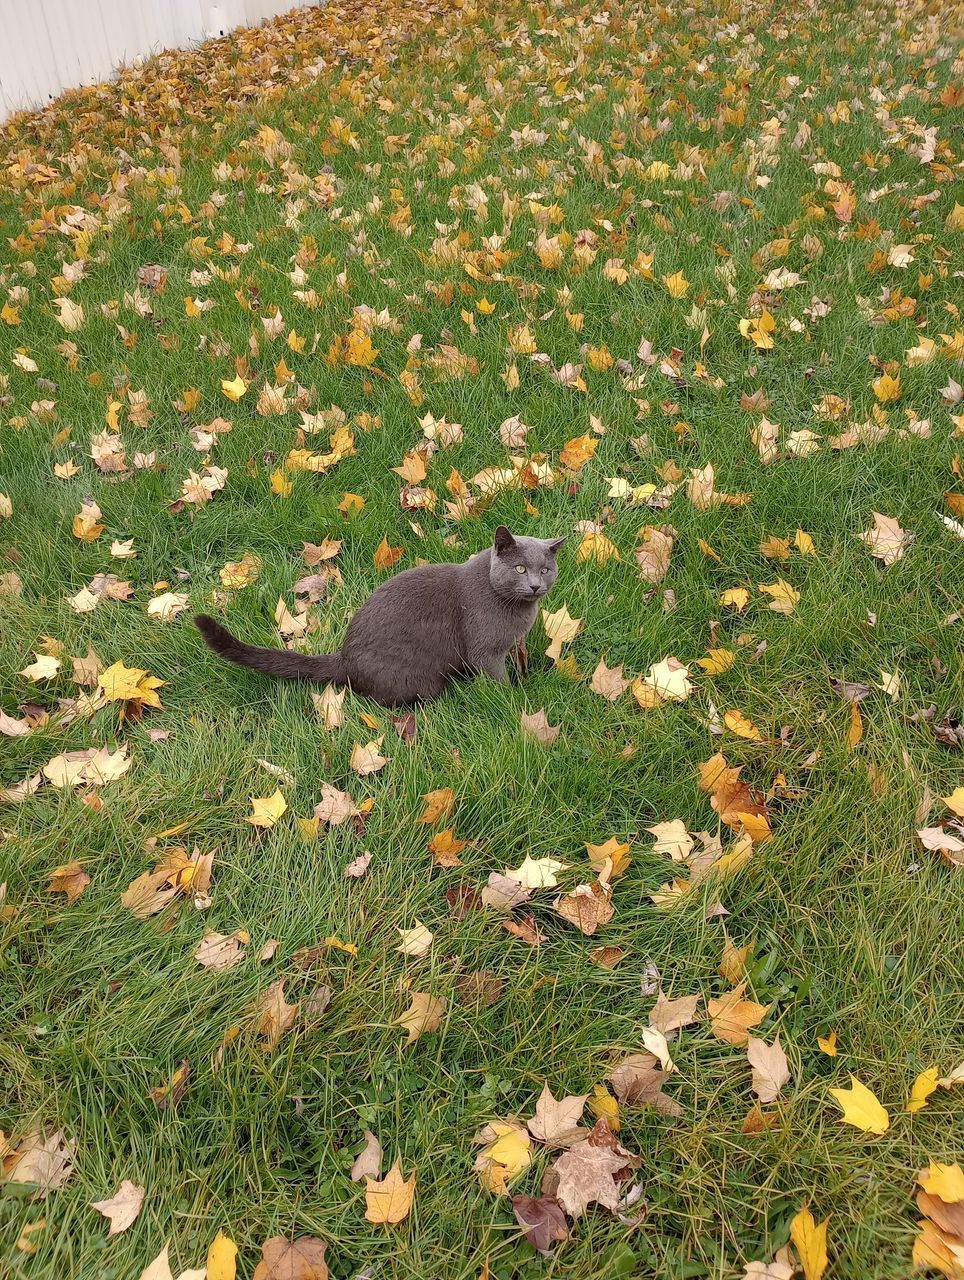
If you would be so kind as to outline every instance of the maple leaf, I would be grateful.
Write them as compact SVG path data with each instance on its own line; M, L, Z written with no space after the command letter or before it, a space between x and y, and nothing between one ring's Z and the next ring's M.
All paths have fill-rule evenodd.
M874 1093L851 1074L851 1089L832 1088L828 1091L842 1107L842 1121L864 1132L881 1135L888 1130L890 1122L888 1112L880 1103Z
M116 1193L109 1199L91 1203L91 1207L104 1215L110 1222L108 1238L121 1233L129 1228L137 1218L142 1208L146 1189L125 1179L121 1183Z
M348 819L357 816L362 812L354 803L350 795L327 783L322 783L321 788L322 799L314 808L314 814L317 819L332 826L340 825Z
M54 678L60 669L61 663L60 659L49 654L43 655L35 652L35 662L20 670L19 674L32 681L37 682Z
M567 607L564 603L556 612L552 613L543 608L541 614L546 633L550 640L550 644L546 650L546 656L558 663L562 654L562 645L570 642L582 631L583 619L573 618L569 613Z
M432 944L434 935L416 918L413 929L398 929L402 942L395 950L406 956L423 957L428 954Z
M314 1237L303 1236L293 1239L279 1236L270 1238L262 1246L262 1260L255 1269L252 1280L329 1280L329 1270L325 1261L328 1243ZM216 1280L208 1273L208 1280Z
M437 1030L440 1025L447 1003L445 999L422 992L412 991L410 1007L391 1024L405 1028L407 1034L406 1047L412 1044L424 1033Z
M600 659L591 677L590 688L596 693L610 701L616 702L631 683L628 678L623 678L623 664L611 668L606 665L603 659Z
M174 1280L169 1261L169 1245L167 1243L157 1256L141 1273L140 1280ZM180 1273L176 1280L205 1280L206 1268L190 1269Z
M361 776L367 776L380 770L389 762L389 758L381 755L380 750L383 740L383 735L363 746L357 742L353 746L350 761L350 767Z
M763 738L756 726L738 710L731 710L724 713L724 726L738 736L753 741L762 741Z
M433 825L444 819L451 813L455 803L455 795L452 789L447 787L427 793L423 796L425 806L419 821L424 824Z
M527 1127L531 1135L551 1148L568 1147L583 1139L588 1133L579 1124L588 1095L571 1095L557 1101L546 1082L537 1102L534 1116L527 1121Z
M700 994L670 1000L660 991L657 1002L650 1011L648 1017L649 1025L667 1036L681 1028L690 1025L697 1020L697 1007L701 998Z
M692 690L692 685L689 679L689 668L673 657L669 656L651 665L647 675L639 677L633 682L632 692L640 706L646 709L661 705L667 702L681 702L686 700Z
M581 885L569 893L561 896L554 901L553 906L557 913L581 930L586 935L592 936L601 925L608 923L613 914L609 886L599 882Z
M193 953L196 960L201 966L218 970L231 968L245 959L247 954L244 948L251 939L246 930L239 930L230 936L215 932L206 933Z
M914 1082L905 1110L909 1113L916 1113L925 1107L929 1098L939 1087L939 1069L935 1066L925 1070L919 1074Z
M867 546L873 556L881 560L886 568L902 559L914 536L902 529L897 520L872 510L873 527L857 536Z
M749 1037L749 1029L759 1024L768 1015L771 1005L761 1005L754 1001L742 999L747 982L741 982L738 986L722 997L710 999L706 1004L714 1033L721 1039L738 1046L747 1044Z
M574 1218L582 1217L592 1202L614 1211L618 1208L621 1195L615 1176L627 1169L627 1160L623 1155L607 1147L596 1145L585 1139L573 1146L555 1161L553 1169L558 1178L555 1194L558 1201L567 1214Z
M284 998L284 989L287 979L279 979L272 983L262 992L255 1009L257 1032L267 1040L266 1049L274 1049L284 1033L292 1028L297 1017L299 1008L298 1004L289 1005Z
M288 809L288 803L279 788L271 796L261 798L251 797L252 814L246 817L245 821L254 826L266 829L272 828Z
M414 1197L416 1177L414 1173L407 1181L403 1177L399 1163L396 1160L382 1181L371 1177L366 1179L366 1207L365 1216L368 1221L378 1224L393 1224L404 1220L410 1212Z
M606 882L623 874L627 869L631 861L630 844L621 842L613 836L602 844L584 843L593 869L599 874L601 881Z
M14 1147L10 1150L5 1143L0 1147L3 1157L0 1175L3 1181L26 1184L34 1187L32 1199L44 1199L52 1191L60 1189L73 1172L74 1145L65 1139L61 1130L47 1136L38 1130L32 1130Z
M514 1177L528 1167L531 1162L531 1140L526 1128L512 1119L504 1120L495 1120L484 1126L473 1140L485 1147L475 1159L474 1168L479 1174L483 1186L496 1194L507 1194L507 1179Z
M827 1230L830 1218L818 1225L808 1207L804 1205L792 1220L790 1228L790 1237L799 1257L804 1273L805 1280L820 1280L828 1264L827 1246Z
M790 1072L788 1062L778 1034L771 1046L761 1039L750 1037L747 1042L747 1056L752 1069L752 1088L761 1102L766 1103L774 1101L779 1095L780 1091L790 1078Z
M559 1202L552 1196L543 1195L537 1198L525 1195L514 1195L511 1199L513 1211L528 1241L536 1251L549 1257L553 1244L567 1239L569 1234L566 1219Z
M674 819L646 828L655 838L653 852L659 854L667 854L675 861L685 861L694 846L694 841L687 831L685 824L682 819Z
M552 745L558 737L560 732L560 725L553 726L549 724L545 708L531 714L522 711L521 716L521 724L524 735L533 739L546 746Z
M222 392L227 398L233 402L238 402L248 389L248 384L239 374L232 380L222 380L221 385Z
M107 702L119 701L145 705L160 709L162 704L156 690L163 686L165 682L149 675L146 670L126 667L122 661L118 660L100 673L97 686Z
M81 864L77 861L56 867L50 874L50 880L46 887L45 891L49 893L64 893L68 905L77 900L83 893L91 881L91 877L85 872Z
M769 595L771 599L768 606L771 610L788 615L792 614L800 599L800 593L793 588L791 584L779 577L773 584L759 584L760 592Z

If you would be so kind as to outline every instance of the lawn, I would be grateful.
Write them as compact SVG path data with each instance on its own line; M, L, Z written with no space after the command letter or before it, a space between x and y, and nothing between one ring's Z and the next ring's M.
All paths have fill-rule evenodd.
M961 1159L964 959L964 665L961 74L948 5L655 6L338 0L189 52L170 53L0 129L0 730L0 1066L0 1274L37 1280L197 1277L219 1232L237 1244L237 1276L424 1280L753 1277L903 1280L912 1271L918 1171ZM318 652L337 647L351 613L391 573L485 548L497 527L567 540L545 614L529 638L529 671L509 684L467 681L412 716L225 665L202 644L191 614L211 612L245 640ZM961 1206L951 1174L914 1260L962 1278ZM385 1195L351 1172L369 1131L403 1181L384 1224ZM145 1191L137 1220L112 1236L98 1210L126 1180ZM327 1263L277 1261L278 1237L325 1241ZM534 1113L546 1084L570 1119L554 1146ZM516 1212L554 1229L537 1253ZM208 1262L208 1280L235 1275L222 1243ZM559 735L545 743L522 720L542 710ZM873 1094L854 1114L850 1076Z

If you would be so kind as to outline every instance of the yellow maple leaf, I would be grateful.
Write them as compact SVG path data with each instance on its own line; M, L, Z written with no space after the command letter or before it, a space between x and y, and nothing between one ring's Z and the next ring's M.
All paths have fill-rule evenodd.
M838 1039L836 1031L831 1031L827 1037L818 1037L817 1042L821 1051L828 1056L833 1057L837 1056L838 1051L837 1046Z
M910 1113L915 1113L923 1109L927 1104L927 1100L938 1088L939 1069L935 1065L920 1073L913 1084L905 1110Z
M708 650L708 657L697 659L697 662L707 674L712 675L724 674L734 664L736 657L735 652L722 648Z
M541 614L545 631L551 642L545 654L557 663L561 657L563 644L572 641L579 633L582 627L583 620L570 616L567 607L564 603L554 614L543 608Z
M248 384L239 374L232 380L222 380L221 385L223 394L230 400L236 402L245 394L248 389Z
M800 593L782 578L778 578L773 584L759 584L759 591L772 597L768 607L775 612L780 612L788 615L792 614L800 598Z
M344 352L344 360L349 364L366 368L372 366L380 351L373 346L370 335L362 330L355 329L345 339Z
M598 438L590 434L586 434L570 439L560 453L560 461L567 469L579 473L594 456L599 444Z
M726 589L720 596L720 603L721 607L731 606L742 612L748 604L750 599L749 591L744 587Z
M790 1238L797 1252L804 1274L805 1280L821 1280L828 1263L828 1256L826 1247L829 1218L819 1225L805 1204L792 1220L790 1228Z
M144 669L128 668L119 660L101 672L98 678L98 686L106 701L124 701L139 702L160 709L162 705L156 690L163 686L165 682L149 675Z
M252 813L244 820L254 826L267 829L272 828L288 808L287 801L279 788L269 797L261 798L251 797Z
M589 1110L599 1119L604 1119L611 1132L618 1132L620 1125L620 1115L619 1104L616 1098L611 1095L604 1085L596 1084L587 1103Z
M207 1273L206 1280L235 1280L236 1274L236 1264L237 1246L223 1231L219 1231L209 1249L207 1256Z
M408 1216L413 1203L416 1180L415 1173L406 1181L403 1177L399 1163L395 1161L383 1180L379 1180L373 1177L366 1177L366 1205L365 1218L370 1222L377 1224L392 1224L400 1222Z
M918 1175L917 1181L926 1194L937 1197L946 1204L957 1204L964 1201L964 1171L959 1164L943 1164L931 1161L927 1170L922 1170Z
M685 277L683 271L679 271L671 275L663 275L661 278L664 285L672 297L677 298L685 297L690 287L691 283Z
M725 713L724 720L725 727L738 736L748 740L757 741L763 741L762 736L757 727L739 710L730 710Z
M749 339L758 349L767 350L774 348L774 341L773 334L776 329L776 320L765 307L758 318L742 318L739 322L739 330L742 336Z
M576 552L576 560L581 563L591 559L600 565L611 559L620 560L620 552L610 539L600 532L589 532L584 535Z
M630 844L621 842L615 837L611 837L602 844L594 844L590 842L584 842L591 864L595 870L600 871L606 870L608 865L608 878L619 876L625 872L631 861Z
M901 395L901 383L899 373L895 378L885 372L871 382L876 398L884 403L892 402L898 400Z
M815 544L810 534L799 528L795 532L794 544L802 555L817 555L817 550Z
M843 1113L841 1120L864 1132L881 1135L888 1130L890 1122L888 1113L872 1091L851 1074L851 1089L831 1088L829 1091L842 1108Z
M293 488L292 483L287 477L285 473L282 469L278 468L271 473L270 482L271 491L277 496L282 498L286 498L290 496Z

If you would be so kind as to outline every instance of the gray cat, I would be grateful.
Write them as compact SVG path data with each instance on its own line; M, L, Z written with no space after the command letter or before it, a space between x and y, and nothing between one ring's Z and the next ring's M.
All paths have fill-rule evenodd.
M526 637L536 618L540 601L557 577L556 553L566 538L548 540L513 535L503 526L496 528L494 544L461 564L447 563L409 568L378 587L353 616L340 651L312 656L246 645L206 614L194 619L208 645L224 659L279 677L300 678L349 686L353 691L388 706L406 706L440 696L452 679L483 673L502 683L507 679L506 663L509 652Z

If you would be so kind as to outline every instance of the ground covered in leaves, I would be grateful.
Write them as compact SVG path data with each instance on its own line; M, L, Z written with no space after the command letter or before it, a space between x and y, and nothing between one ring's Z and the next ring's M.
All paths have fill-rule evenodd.
M906 1277L913 1267L963 1277L964 905L962 330L961 75L948 6L636 6L333 3L151 64L4 126L0 301L0 883L1 1244L10 1276L531 1280L536 1277ZM520 681L468 683L412 716L220 664L189 622L202 607L249 640L317 651L337 645L352 610L392 571L480 550L498 525L568 540Z

